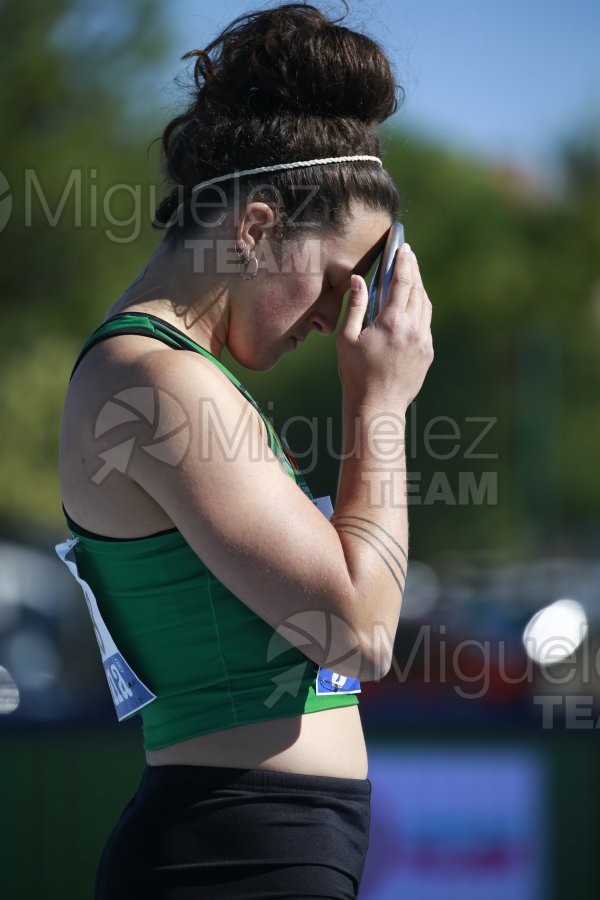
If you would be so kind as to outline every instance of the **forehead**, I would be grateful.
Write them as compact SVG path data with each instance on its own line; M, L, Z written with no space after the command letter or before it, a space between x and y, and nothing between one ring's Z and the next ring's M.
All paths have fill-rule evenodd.
M355 205L352 209L348 223L343 233L334 235L327 242L326 254L328 263L350 271L355 271L362 262L368 269L382 248L388 231L393 223L389 213Z

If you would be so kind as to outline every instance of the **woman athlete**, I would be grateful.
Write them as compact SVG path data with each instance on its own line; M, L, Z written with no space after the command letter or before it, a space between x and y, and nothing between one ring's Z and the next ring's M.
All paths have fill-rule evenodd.
M184 55L196 59L190 105L167 125L162 137L163 169L169 189L153 220L166 231L161 244L86 342L72 372L64 406L60 451L60 480L64 511L71 537L56 549L84 589L118 719L141 714L147 763L140 784L105 845L96 877L96 900L227 900L231 898L356 898L368 847L371 787L358 703L361 680L378 680L390 669L408 556L403 443L405 411L420 389L432 360L431 309L414 255L406 243L398 254L386 304L372 324L362 330L367 301L366 278L399 209L397 191L381 163L377 126L395 110L397 92L389 62L376 42L331 20L313 5L289 4L239 17L207 47ZM311 332L334 333L347 291L350 297L335 341L343 396L343 454L333 516L326 498L313 498L290 453L248 392L220 361L224 347L246 369L267 371Z

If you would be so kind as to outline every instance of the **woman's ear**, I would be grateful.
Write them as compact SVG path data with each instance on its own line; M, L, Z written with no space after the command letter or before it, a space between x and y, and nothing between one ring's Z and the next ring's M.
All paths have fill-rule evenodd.
M261 239L270 237L276 223L276 213L269 204L259 201L253 201L247 205L240 218L237 230L237 240L240 246L244 240L250 251L259 243Z

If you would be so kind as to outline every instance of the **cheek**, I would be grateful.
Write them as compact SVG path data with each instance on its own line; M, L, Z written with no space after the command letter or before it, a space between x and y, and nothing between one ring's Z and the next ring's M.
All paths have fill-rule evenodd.
M285 314L296 321L304 315L318 300L322 291L322 275L282 275L280 281L280 290L281 306Z
M271 348L282 341L285 334L294 330L320 295L321 278L282 275L265 279L264 284L256 286L245 302L243 296L238 304L234 314L231 318L227 343L229 350L237 361L249 368L269 357Z
M280 297L269 287L262 290L258 289L238 304L230 319L227 340L228 350L237 361L246 368L255 369L262 369L264 364L273 365L275 361L264 359L265 355L286 330L284 321L285 311L282 307Z
M319 296L321 288L321 280L304 276L282 274L277 277L271 277L268 287L258 293L255 299L256 303L256 316L262 324L267 326L270 334L280 334L293 328L296 323L303 317Z

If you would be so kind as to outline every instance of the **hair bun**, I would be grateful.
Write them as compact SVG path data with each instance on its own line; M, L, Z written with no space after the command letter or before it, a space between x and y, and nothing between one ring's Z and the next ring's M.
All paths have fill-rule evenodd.
M268 116L283 111L304 115L355 119L372 126L386 120L397 108L397 89L388 59L377 43L368 37L330 21L314 6L293 3L239 17L204 50L191 51L182 58L196 57L194 76L204 101L212 105L232 106L251 114Z
M395 111L397 90L389 61L378 43L331 20L313 5L289 3L269 9L245 14L232 21L205 49L190 50L181 59L194 59L193 78L186 86L190 101L166 126L161 137L161 167L167 194L156 210L155 226L168 228L167 236L175 242L202 231L190 201L196 184L234 172L301 160L382 155L381 139L374 128ZM397 190L389 174L379 165L365 160L328 166L290 168L242 178L242 189L256 189L266 202L276 202L278 221L277 240L299 228L316 228L315 222L341 231L347 222L353 200L396 218L399 201ZM220 184L224 192L233 194L233 178ZM315 187L310 200L306 205L306 189ZM178 222L172 227L174 211L178 213ZM276 194L263 185L276 186Z

